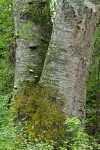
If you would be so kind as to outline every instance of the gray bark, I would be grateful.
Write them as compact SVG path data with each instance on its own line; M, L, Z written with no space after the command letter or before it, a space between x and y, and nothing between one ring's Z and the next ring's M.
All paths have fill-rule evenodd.
M15 30L16 50L16 66L14 87L17 88L20 84L21 83L25 81L26 82L31 82L34 84L38 83L39 79L40 79L41 73L44 63L45 57L47 50L51 34L52 29L52 25L50 16L49 3L48 1L40 1L16 0L15 5L15 14L14 18L15 26ZM42 12L43 10L44 12L44 13Z
M34 1L16 0L15 24L16 51L16 61L15 84L14 82L15 88L19 86L23 81L31 82L37 84L40 79L40 84L52 88L54 93L51 97L52 100L60 101L64 101L62 109L66 115L70 116L74 115L80 119L84 119L85 115L86 88L86 82L88 78L89 69L91 64L93 49L95 38L96 24L98 20L99 11L99 7L87 0L57 0L57 10L56 17L54 22L51 40L50 39L51 34L52 26L50 15L50 10L48 9L46 15L43 15L42 19L38 20L38 15L33 13L34 8L37 11L45 8L45 6L49 7L49 1ZM43 63L45 59L45 64ZM42 71L42 76L40 75Z
M53 29L51 40L49 46L48 52L47 53L44 67L40 82L43 85L49 87L51 86L56 92L56 100L62 99L63 98L64 99L63 110L68 116L72 116L73 115L79 118L80 119L84 119L85 115L86 90L86 83L88 78L89 70L91 64L93 49L95 38L96 24L98 20L99 11L99 7L95 5L87 0L66 0L62 1L61 0L57 1L57 12L54 24Z

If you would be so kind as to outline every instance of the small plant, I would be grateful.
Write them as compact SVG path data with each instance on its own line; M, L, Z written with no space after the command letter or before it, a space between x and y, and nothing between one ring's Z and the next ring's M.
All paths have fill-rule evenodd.
M6 94L11 92L12 91L13 83L14 69L14 65L11 64L13 63L11 63L13 59L13 54L10 53L13 53L14 52L9 52L14 50L11 50L15 48L11 48L14 41L13 38L14 30L13 17L12 13L13 11L12 0L3 0L1 1L0 2L0 15L1 13L0 18L0 95L6 95Z
M0 150L4 149L5 150L12 150L14 148L16 139L15 129L13 121L14 118L11 113L9 109L8 108L8 104L9 96L11 95L8 95L0 97Z
M12 109L10 109L9 111L7 102L8 104L9 95L5 95L7 96L0 97L0 111L1 109L0 116L0 150L4 149L5 150L47 150L96 150L94 149L98 150L100 149L100 145L96 143L95 139L92 139L94 138L88 136L84 131L84 130L81 126L81 124L79 120L74 117L70 118L67 118L64 124L64 128L66 125L66 132L61 133L64 134L66 134L66 140L62 139L59 140L62 140L63 144L60 143L60 145L56 143L55 139L59 138L57 135L58 134L59 136L60 130L57 130L57 131L54 141L50 140L46 141L47 140L44 141L42 136L43 132L41 132L42 134L37 138L33 137L34 132L35 122L32 122L31 124L30 120L26 120L26 118L23 118L16 126L14 120L15 120L15 116L11 113ZM47 127L51 127L50 126L50 123L48 119L47 122L49 125L47 123ZM60 122L57 122L56 118L52 118L54 119L54 122L58 123ZM25 126L21 123L25 123L27 127L25 131ZM41 125L41 127L45 120L42 120ZM39 127L38 122L37 123L37 127ZM61 126L58 127L62 128ZM53 132L55 129L54 127ZM43 101L42 105L44 103ZM45 114L42 112L41 112L41 113ZM50 134L49 131L48 134ZM50 118L50 113L49 116ZM52 126L52 121L51 124ZM53 134L49 135L50 136ZM33 131L32 129L33 127Z
M80 120L74 117L70 118L67 118L65 122L66 127L67 125L67 130L66 130L68 138L67 139L64 143L65 144L63 148L59 148L62 150L68 150L66 149L71 150L93 150L95 144L95 146L97 150L99 146L100 145L96 143L96 142L92 140L94 138L92 138L84 132L84 129L81 124Z
M65 131L66 131L64 123L65 117L63 113L60 109L54 102L50 100L50 94L53 94L51 89L47 88L48 87L44 88L37 87L36 89L32 89L34 88L28 86L27 88L23 90L20 95L18 93L18 97L16 97L15 105L13 107L15 108L15 112L17 112L16 117L16 123L19 122L21 122L21 126L19 126L18 135L18 139L23 139L24 132L25 133L27 138L30 134L31 132L31 141L34 142L34 139L37 138L37 139L40 138L41 139L40 141L48 142L52 140L57 143L58 143L58 145L62 144L64 139L66 139L66 135ZM20 134L20 127L22 128L23 126L23 134ZM19 142L20 144L20 141Z

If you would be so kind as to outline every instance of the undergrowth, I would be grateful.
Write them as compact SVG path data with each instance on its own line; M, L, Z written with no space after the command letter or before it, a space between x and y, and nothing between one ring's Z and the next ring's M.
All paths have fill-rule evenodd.
M80 122L77 118L73 117L69 118L66 119L62 117L63 115L59 113L59 108L56 109L55 106L50 106L47 100L45 98L44 101L42 96L43 92L37 91L34 95L29 97L30 102L28 102L24 103L24 109L22 105L20 105L21 110L23 110L18 117L18 114L14 113L14 110L10 108L9 110L8 106L8 102L10 95L0 97L0 111L1 109L0 116L0 150L98 150L100 149L100 145L96 143L95 139L94 139L88 135L84 132L84 127L83 129ZM26 114L29 114L28 118L26 118ZM19 106L15 107L18 111ZM15 101L16 100L12 100L14 101L12 105L14 105ZM46 95L45 96L47 99Z

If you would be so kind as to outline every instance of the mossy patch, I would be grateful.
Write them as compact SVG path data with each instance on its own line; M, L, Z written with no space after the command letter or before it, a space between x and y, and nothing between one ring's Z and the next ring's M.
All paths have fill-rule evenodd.
M22 90L21 94L18 94L17 98L16 96L16 102L14 106L14 107L16 114L16 123L21 122L21 126L23 127L23 135L24 133L27 137L30 135L31 135L31 139L34 143L36 137L37 138L40 139L44 142L50 141L52 140L56 142L61 145L66 138L66 128L64 124L65 118L65 117L59 106L55 105L56 104L52 102L49 97L50 93L52 94L52 89L47 87L44 88L40 87L34 88L30 86L30 87L28 86L27 88ZM18 133L19 140L20 138L21 133Z
M57 45L52 43L49 45L49 49L50 49L47 54L46 57L46 59L47 63L52 61L55 60L56 60L57 55L56 57L57 53Z

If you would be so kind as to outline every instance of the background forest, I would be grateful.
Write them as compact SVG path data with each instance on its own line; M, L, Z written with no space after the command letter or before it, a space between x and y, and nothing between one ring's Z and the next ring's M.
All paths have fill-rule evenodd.
M94 51L92 64L88 81L87 86L87 98L86 111L85 128L81 127L81 123L78 119L74 117L70 118L66 118L60 114L59 109L54 106L49 106L47 99L48 97L47 92L42 91L38 88L35 92L34 98L30 98L30 103L24 106L25 108L21 107L22 110L27 109L34 103L35 106L40 105L41 109L36 113L39 115L32 116L32 122L28 119L21 116L22 120L18 117L16 113L16 109L18 109L20 102L20 95L17 107L15 101L13 87L14 82L15 62L15 49L16 45L14 37L14 15L13 4L12 0L1 0L0 3L0 150L58 150L100 150L100 21L97 25L97 29L95 46ZM33 124L34 120L38 122L38 118L41 118L41 124L44 124L44 117L48 112L48 118L45 126L40 125L36 124L39 128L35 128L35 125ZM52 2L52 8L53 10L57 7L54 2ZM28 89L27 86L26 95L28 94L28 90L32 90L31 93L35 90L33 89ZM35 109L30 111L34 114ZM44 113L45 107L48 111ZM51 128L52 125L52 130Z

